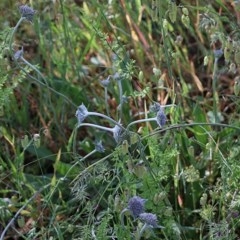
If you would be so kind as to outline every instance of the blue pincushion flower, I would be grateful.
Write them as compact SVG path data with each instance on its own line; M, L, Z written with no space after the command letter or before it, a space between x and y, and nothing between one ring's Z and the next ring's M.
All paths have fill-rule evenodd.
M110 83L110 79L111 75L109 76L108 77L108 78L103 80L99 83L103 84L101 85L106 88L106 86L107 88Z
M217 50L213 50L214 55L215 59L218 59L224 54L222 49L215 49Z
M112 129L114 140L115 138L116 143L119 143L121 139L122 128L118 125L115 125Z
M155 102L150 106L149 111L152 112L156 113L160 110L161 110L162 107L161 106L158 102Z
M76 116L78 120L78 124L80 125L88 115L88 111L84 104L81 104L78 108L75 115L76 115Z
M95 141L95 150L98 152L102 153L106 150L105 149L102 144L102 142L100 139L99 141Z
M19 8L19 10L21 14L21 16L25 18L27 21L32 22L33 20L33 18L36 12L35 10L27 5L21 5Z
M159 227L157 218L156 214L148 213L142 213L139 215L139 219L145 223L148 227L156 228Z
M15 52L14 57L13 55L14 60L19 61L17 60L21 59L22 56L23 58L23 46L21 49Z
M159 126L161 127L165 125L167 120L167 118L162 108L160 108L160 109L157 113L156 120Z
M160 126L158 127L163 127L166 123L167 119L166 115L165 115L163 107L159 104L160 103L155 102L150 106L150 112L154 112L156 114L156 118L155 119L157 123Z
M162 226L158 225L158 222L156 214L148 213L144 213L146 212L139 214L139 218L144 224L140 231L139 236L140 236L139 239L140 239L143 233L146 229L159 228L165 228Z
M144 205L146 201L146 199L142 199L141 197L135 196L129 199L127 210L128 209L134 218L140 217L139 216L140 214L144 212Z

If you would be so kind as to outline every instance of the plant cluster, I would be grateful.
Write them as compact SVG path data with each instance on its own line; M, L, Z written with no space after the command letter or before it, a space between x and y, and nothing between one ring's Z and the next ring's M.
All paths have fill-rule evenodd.
M239 96L240 89L239 50L240 36L237 28L240 24L239 1L228 3L221 1L211 2L206 8L205 1L147 1L110 1L106 4L96 0L65 2L61 0L50 3L34 2L34 8L27 4L19 5L18 22L12 14L10 20L17 22L14 28L6 27L1 31L0 58L0 139L2 143L0 147L0 240L11 238L36 239L169 239L239 239L239 227L240 197L239 188L240 173L238 161L239 157Z

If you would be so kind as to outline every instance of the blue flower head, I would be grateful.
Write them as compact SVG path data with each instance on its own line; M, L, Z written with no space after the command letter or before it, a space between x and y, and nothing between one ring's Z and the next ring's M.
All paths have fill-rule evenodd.
M144 205L146 201L146 199L142 199L141 197L135 196L129 199L127 210L128 209L134 218L140 217L139 216L140 214L144 212Z
M33 20L33 18L36 12L35 10L27 5L21 5L19 8L19 10L21 14L22 18L23 17L28 21L32 22Z
M153 228L157 228L159 227L157 218L156 214L148 213L141 213L139 216L140 220L144 222L147 226Z
M80 125L88 115L88 111L84 104L81 104L78 108L76 112L76 116L78 120L78 124Z
M128 101L128 97L124 95L122 97L122 103L127 103Z
M157 112L156 120L159 126L161 127L165 125L166 123L167 118L162 108Z
M223 54L223 50L221 49L216 49L218 50L213 50L214 55L215 59L219 59Z
M161 110L162 107L161 106L158 102L154 102L150 107L149 109L151 113L152 112L156 113L160 110Z
M112 128L113 136L114 138L117 143L119 143L121 139L122 128L120 126L116 125L115 125L113 129Z
M95 150L101 153L103 153L105 150L102 144L102 143L101 139L100 141L95 141Z
M100 82L102 86L106 88L106 86L107 88L110 83L110 77L112 76L108 76L108 78L103 80Z
M113 79L117 81L120 81L122 79L119 73L117 72L113 75Z
M23 46L21 49L16 52L15 53L13 57L16 61L20 59L23 55Z

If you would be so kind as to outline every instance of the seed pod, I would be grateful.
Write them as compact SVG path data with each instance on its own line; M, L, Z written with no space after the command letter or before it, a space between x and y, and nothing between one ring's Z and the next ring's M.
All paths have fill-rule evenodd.
M207 66L209 61L209 60L208 56L205 56L204 59L204 66Z
M139 178L141 178L146 174L147 170L145 166L142 162L140 162L134 166L134 174Z
M153 198L153 202L154 204L158 204L159 202L158 197L158 193L156 193Z
M189 14L189 12L187 8L183 7L182 9L182 13L186 16L190 15Z
M159 192L161 193L156 193L154 197L154 203L156 204L163 201L165 198L166 200L167 195L166 192Z
M144 78L144 76L143 71L140 71L138 77L140 82L142 82Z
M40 134L34 134L33 137L33 142L35 147L38 148L39 148L41 143Z
M189 28L190 26L190 20L188 16L183 14L181 18L182 22L186 28Z
M161 70L157 68L154 67L153 70L154 75L157 77L159 77L161 74Z
M231 52L230 48L226 47L224 49L224 53L225 61L228 62L230 61L231 57Z
M166 34L168 32L169 26L168 27L169 24L167 20L168 19L163 19L163 28Z
M136 143L140 141L139 139L139 135L135 133L131 133L130 138L130 143L131 145Z
M233 74L236 74L237 70L236 64L235 63L231 63L229 67L229 72Z
M240 50L238 49L237 49L234 54L234 58L235 62L239 67L240 65Z
M127 140L124 140L121 146L121 153L124 155L128 154L128 149L129 145Z
M27 135L24 135L22 139L21 140L21 144L24 149L26 149L29 144L29 139Z
M231 60L232 52L233 54L233 47L232 40L229 38L228 38L225 44L224 51L224 53L225 61L228 62Z
M240 89L240 76L238 76L233 80L235 80L234 87L234 93L237 97L239 95Z
M119 195L116 195L114 199L114 210L116 211L120 211L121 207L121 203Z
M174 23L176 21L177 13L177 6L175 1L173 2L174 1L170 1L169 6L168 10L169 8L169 17L172 23Z
M170 215L171 217L173 213L173 209L170 207L166 207L164 212L164 216L169 217Z
M127 160L127 167L129 172L132 173L134 170L134 165L131 159Z
M205 206L205 205L207 201L207 194L205 193L203 193L201 198L200 199L200 204L201 206Z
M154 21L158 21L158 16L159 16L158 12L159 14L160 4L160 0L152 0L152 20Z
M23 228L24 227L26 223L24 217L23 216L19 216L17 219L18 226L21 228Z

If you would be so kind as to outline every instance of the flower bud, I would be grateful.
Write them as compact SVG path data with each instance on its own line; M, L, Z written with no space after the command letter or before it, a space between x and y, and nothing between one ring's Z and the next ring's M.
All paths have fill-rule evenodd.
M33 18L36 12L37 11L33 10L34 9L26 5L21 5L19 8L19 10L22 16L23 17L28 21L32 22L33 20Z
M235 80L234 87L234 93L237 97L239 95L240 89L240 76L238 76L233 80Z
M33 139L34 143L33 141L35 147L37 148L40 147L41 142L40 138L40 134L35 134L33 135Z
M175 1L170 1L168 11L169 9L169 17L172 23L174 23L176 21L177 13L177 6Z
M140 71L138 77L140 82L142 82L144 78L144 76L143 71Z
M204 59L204 66L207 66L209 61L209 60L208 56L205 56Z
M167 33L169 28L169 24L167 20L168 19L163 19L163 28L166 33Z
M207 201L207 194L205 193L203 193L201 198L200 199L200 204L201 206L205 206Z
M29 139L27 135L24 135L21 140L21 144L24 149L26 149L29 144Z
M185 15L181 15L183 16L181 18L182 22L186 28L189 28L190 26L190 21L189 16Z
M235 63L231 63L229 67L229 72L233 74L236 74L237 70L236 64Z
M238 48L234 55L234 59L236 64L239 66L240 66L240 51Z
M182 13L186 16L190 15L189 14L189 12L187 8L185 7L182 8Z
M157 77L159 77L161 74L161 70L157 68L154 67L153 70L154 75Z

